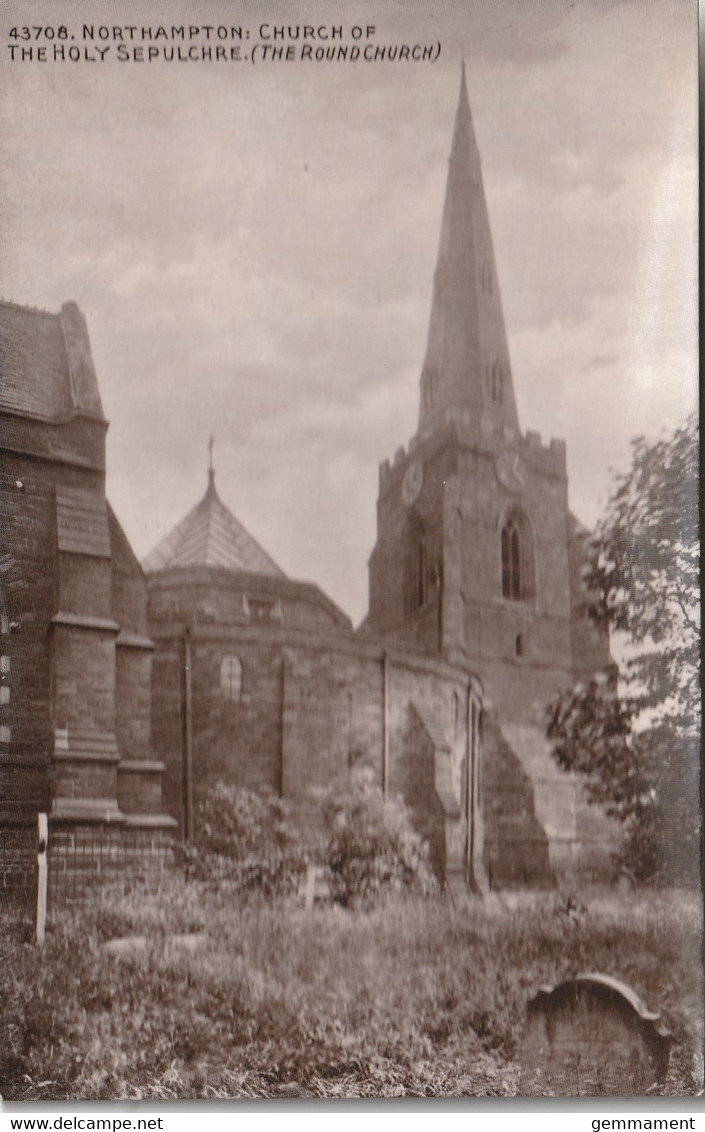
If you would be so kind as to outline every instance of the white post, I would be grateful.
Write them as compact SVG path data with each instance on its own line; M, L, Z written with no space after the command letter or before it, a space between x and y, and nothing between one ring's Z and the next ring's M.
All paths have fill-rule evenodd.
M40 947L44 944L45 936L47 905L47 860L48 822L47 813L38 813L38 831L37 864L38 872L36 922L36 942Z

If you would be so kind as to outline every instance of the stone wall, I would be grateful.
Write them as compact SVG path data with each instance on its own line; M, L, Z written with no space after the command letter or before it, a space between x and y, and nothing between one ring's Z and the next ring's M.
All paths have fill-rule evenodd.
M370 628L439 652L481 674L485 691L500 717L523 719L546 703L557 690L572 683L574 619L577 615L571 589L570 535L564 445L556 440L543 447L538 436L475 431L453 422L396 454L393 466L384 463L380 470L377 542L370 560ZM502 595L501 530L506 517L517 508L525 518L531 544L533 594L525 600L509 600ZM424 602L410 603L406 594L409 552L405 532L414 522L426 534L427 582ZM499 481L496 460L508 451L515 452L525 467L525 485L512 491ZM405 504L402 491L405 475L413 462L423 466L423 485L411 508Z
M191 726L194 807L219 780L283 795L310 821L316 821L317 797L331 786L350 782L363 770L367 779L393 795L402 795L415 811L419 827L431 842L440 872L448 865L448 844L462 848L465 816L462 806L468 751L468 698L471 688L479 703L480 686L463 670L406 645L351 632L278 622L225 624L204 618L200 585L187 592L179 588L180 606L176 614L167 578L152 578L150 632L155 642L152 729L154 752L166 765L166 795L172 813L184 823L184 761L187 728ZM445 761L446 797L435 787L438 760ZM418 725L416 713L421 711L436 737L435 745ZM187 713L187 678L190 682L191 714ZM190 655L190 673L185 672L186 655Z

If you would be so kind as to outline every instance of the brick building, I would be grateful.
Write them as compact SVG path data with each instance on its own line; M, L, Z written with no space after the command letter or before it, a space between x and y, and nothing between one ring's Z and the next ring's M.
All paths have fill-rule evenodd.
M169 851L169 832L175 824L163 809L161 790L162 765L151 757L150 671L153 646L147 631L147 591L143 573L105 497L105 422L84 318L74 303L67 303L57 315L0 302L0 420L0 530L3 534L0 562L1 643L0 702L0 878L5 885L32 886L36 856L36 812L49 813L49 873L53 890L86 885L118 870L139 875L161 868Z

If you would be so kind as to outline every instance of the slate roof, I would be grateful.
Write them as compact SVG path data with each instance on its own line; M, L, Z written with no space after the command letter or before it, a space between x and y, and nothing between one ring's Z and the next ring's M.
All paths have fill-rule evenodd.
M65 420L78 411L101 420L103 415L84 317L74 303L66 303L58 314L0 301L0 410L45 420Z
M202 500L186 516L141 562L144 570L147 574L174 567L211 566L282 578L286 575L221 501L215 488L214 473L210 470L208 488Z
M60 315L0 302L0 408L43 418L67 417L72 407L68 361L65 347Z

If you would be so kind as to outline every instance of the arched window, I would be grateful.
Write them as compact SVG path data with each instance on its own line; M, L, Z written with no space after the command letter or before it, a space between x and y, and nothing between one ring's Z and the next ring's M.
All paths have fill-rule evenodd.
M408 516L404 532L403 549L404 571L404 603L407 611L411 613L427 604L429 593L428 589L429 577L427 534L424 522L416 511L412 511Z
M526 518L520 511L515 510L506 518L501 531L501 580L503 597L510 600L527 600L533 598L535 591L535 582L533 545L530 527Z
M240 659L234 655L225 655L222 660L220 673L221 681L221 692L224 698L233 701L239 701L241 696L242 682L242 665Z

